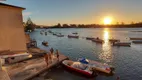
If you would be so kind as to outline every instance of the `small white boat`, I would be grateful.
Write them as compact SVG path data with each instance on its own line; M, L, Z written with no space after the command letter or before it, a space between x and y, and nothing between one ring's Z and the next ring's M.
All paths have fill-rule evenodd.
M87 77L91 77L95 76L93 71L92 68L86 65L81 63L82 62L68 60L65 60L61 63L65 66L64 67L70 70L81 74Z
M80 62L90 66L93 67L91 68L97 71L104 72L102 73L112 74L114 69L115 68L113 68L107 64L105 63L101 63L96 61L83 58L79 58L78 61L80 61Z

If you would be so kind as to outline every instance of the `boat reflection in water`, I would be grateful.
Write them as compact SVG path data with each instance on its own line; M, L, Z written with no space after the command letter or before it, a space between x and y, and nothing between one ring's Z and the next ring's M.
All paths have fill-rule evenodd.
M104 45L103 43L102 47L102 51L99 55L99 59L104 61L105 62L112 62L113 58L113 55L111 49L111 44L109 42L110 35L109 30L108 28L105 28L103 32Z

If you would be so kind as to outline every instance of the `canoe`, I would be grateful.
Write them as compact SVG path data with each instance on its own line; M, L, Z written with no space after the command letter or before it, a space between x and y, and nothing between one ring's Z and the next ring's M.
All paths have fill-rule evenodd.
M87 77L91 77L95 76L94 73L89 66L87 66L77 61L78 62L69 60L64 60L62 63L64 67L65 67L70 70L83 75ZM76 66L76 64L77 64L77 65Z
M92 40L96 38L90 37L86 37L86 40Z
M109 39L109 40L111 43L116 42L120 42L120 40L116 39Z
M114 45L112 46L122 46L131 47L131 43L127 42L117 42L112 44Z
M48 46L48 42L42 42L42 45L47 46Z
M68 35L68 38L77 38L78 40L79 36L72 35Z
M132 43L138 44L142 44L142 40L138 40L136 41L132 41Z
M130 36L130 40L142 40L142 38L131 38Z
M92 42L101 43L101 44L105 42L104 41L100 39L92 39Z
M108 74L112 74L114 70L115 69L111 66L105 63L101 63L96 61L83 58L79 58L78 61L87 65L90 65L92 68L93 69L97 71L102 72Z

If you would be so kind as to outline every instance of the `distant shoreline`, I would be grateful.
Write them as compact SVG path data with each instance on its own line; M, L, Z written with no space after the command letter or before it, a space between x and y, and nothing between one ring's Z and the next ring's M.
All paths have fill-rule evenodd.
M61 28L57 27L44 27L42 28L36 28L39 29L57 29L70 28L89 28L87 29L92 28L142 28L142 27L59 27Z

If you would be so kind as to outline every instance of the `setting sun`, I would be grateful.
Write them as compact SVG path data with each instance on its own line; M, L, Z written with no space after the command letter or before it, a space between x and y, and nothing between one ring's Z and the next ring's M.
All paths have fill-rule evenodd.
M110 24L112 23L112 18L110 17L105 17L104 20L104 24L107 24L105 25Z

